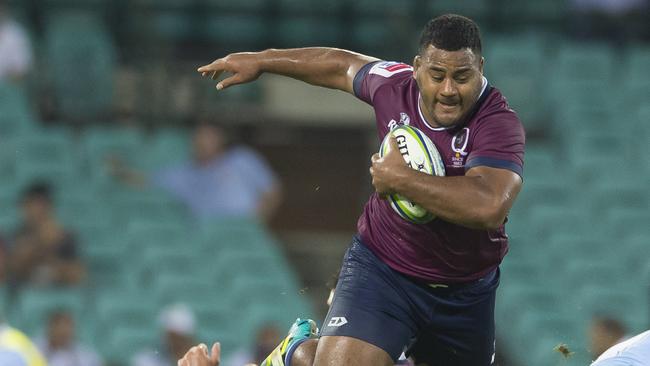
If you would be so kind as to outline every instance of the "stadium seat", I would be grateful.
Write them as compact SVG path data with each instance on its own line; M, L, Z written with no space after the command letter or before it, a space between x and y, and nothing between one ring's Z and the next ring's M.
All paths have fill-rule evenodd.
M150 171L154 172L160 169L176 165L189 159L191 151L190 146L190 135L188 130L184 129L162 128L155 131L153 135L149 137L145 150L146 155L143 161L143 167Z
M566 43L559 47L558 54L553 67L557 70L556 76L563 79L564 78L577 81L583 81L602 80L606 82L610 82L614 71L614 55L613 51L608 45L596 43L591 44L579 43Z
M34 111L27 98L25 89L9 83L4 83L0 82L0 108L2 112L0 115L0 137L14 136L24 134L29 132L36 128L36 124L35 120Z
M605 220L609 234L615 237L622 237L640 235L650 235L650 227L648 224L650 221L650 214L647 209L639 208L614 207L608 210L605 214Z
M44 51L50 71L47 76L57 99L59 108L63 116L82 121L90 119L105 118L112 109L113 97L113 78L116 58L115 50L109 35L100 19L82 13L70 11L52 17L47 25Z
M227 49L234 48L241 50L247 47L258 47L267 44L269 32L271 31L269 20L260 15L248 14L224 14L220 13L210 17L206 20L203 32L206 38Z
M355 13L357 18L372 17L376 18L405 17L414 15L416 9L417 1L415 0L404 0L397 2L389 0L356 0L349 4L351 8Z
M329 16L334 15L338 15L342 9L343 1L339 0L334 0L325 2L317 0L275 0L280 14L304 14L321 16L325 15Z
M104 341L99 343L100 351L109 362L120 364L128 364L134 355L143 350L149 350L153 352L158 348L161 341L161 338L153 325L148 328L143 328L139 326L133 326L126 324L114 325L108 329L101 331L98 337Z
M212 0L207 0L207 5L212 9L220 12L225 11L238 12L253 13L258 12L262 12L267 10L271 2L263 0L244 0L234 1Z
M426 12L433 17L450 13L463 15L473 19L480 20L484 19L487 15L489 8L487 0L470 0L466 1L444 0L428 0Z
M274 39L278 46L294 47L317 46L336 46L343 35L341 31L343 28L339 22L339 18L329 18L321 16L285 16L277 19L272 28L275 30Z
M633 333L646 329L648 322L647 297L640 294L647 293L648 289L647 284L635 282L635 278L620 276L614 281L617 285L611 286L601 283L594 283L577 288L569 299L571 305L569 307L573 312L573 317L577 320L579 325L582 329L586 329L588 323L592 316L597 315L604 315L616 318L621 319L626 326L630 327Z
M643 75L646 69L648 64L650 64L650 47L643 45L634 45L630 46L626 55L626 67L625 67L627 75L630 75L625 79L633 80L638 79L637 75Z
M45 288L29 287L21 290L15 305L18 310L18 316L15 325L30 335L34 335L43 330L43 327L50 312L57 310L65 310L70 312L77 320L81 320L86 314L87 306L87 295L83 289L69 288Z

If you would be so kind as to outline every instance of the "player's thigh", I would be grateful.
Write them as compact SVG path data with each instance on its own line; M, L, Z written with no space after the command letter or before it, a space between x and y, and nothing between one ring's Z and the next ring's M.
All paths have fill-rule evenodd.
M484 282L471 286L464 290L453 293L449 300L437 306L431 323L422 333L417 336L417 341L409 350L417 364L424 363L430 366L444 365L467 366L487 366L493 364L495 352L495 335L494 314L496 291L499 280L499 272L497 271Z
M341 366L345 365L366 366L392 366L394 363L390 355L382 349L374 345L356 338L341 336L322 336L319 341L314 362L314 366Z

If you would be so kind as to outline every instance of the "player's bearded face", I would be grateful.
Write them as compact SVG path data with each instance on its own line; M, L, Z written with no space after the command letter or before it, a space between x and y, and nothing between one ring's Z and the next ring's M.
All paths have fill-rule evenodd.
M421 93L420 107L425 117L429 122L441 127L450 127L460 122L469 113L479 96L482 86L482 77L483 59L468 48L455 51L445 51L430 45L423 53L417 56L414 61L414 75Z

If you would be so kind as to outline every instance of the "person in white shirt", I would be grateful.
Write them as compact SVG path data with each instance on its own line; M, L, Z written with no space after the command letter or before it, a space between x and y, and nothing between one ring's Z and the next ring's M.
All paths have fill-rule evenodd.
M615 345L610 348L601 355L597 359L591 366L650 366L650 329L640 334Z
M75 323L70 313L58 310L51 313L48 318L47 336L36 341L36 345L45 357L49 366L102 366L101 358L92 350L79 344L75 340Z
M5 0L0 0L0 83L6 80L13 81L20 80L30 69L32 62L32 53L30 40L24 28L17 22L11 18L9 10Z

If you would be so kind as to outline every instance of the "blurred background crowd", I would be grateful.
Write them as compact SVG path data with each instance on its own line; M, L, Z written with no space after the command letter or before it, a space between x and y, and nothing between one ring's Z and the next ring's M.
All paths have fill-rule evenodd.
M134 365L139 366L171 365L192 343L221 340L227 366L263 359L297 316L322 319L326 311L327 282L336 271L371 188L367 174L368 159L378 146L371 109L342 93L314 88L291 80L264 75L258 82L217 92L212 82L199 78L196 68L228 53L276 47L336 46L410 64L416 49L419 29L433 16L451 12L474 18L482 28L486 78L506 95L527 129L524 188L508 220L511 249L503 264L497 307L498 365L584 365L612 344L650 326L650 12L648 0L556 0L534 1L475 0L0 0L0 321L25 331L52 366ZM566 359L553 348L565 343L573 355Z

